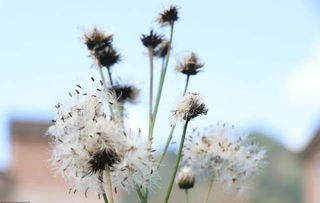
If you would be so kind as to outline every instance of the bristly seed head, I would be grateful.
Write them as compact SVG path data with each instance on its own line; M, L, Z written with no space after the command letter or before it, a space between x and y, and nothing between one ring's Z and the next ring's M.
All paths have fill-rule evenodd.
M205 64L201 63L199 58L196 53L191 52L193 53L191 53L183 58L176 66L176 69L177 71L187 75L195 75L199 72L201 72L198 70L204 66L204 65Z
M184 189L187 190L193 188L195 183L195 177L193 173L191 168L189 167L183 167L179 172L177 176L177 183L180 189Z
M170 47L170 43L169 41L164 39L160 45L155 49L154 54L155 56L160 58L164 58L166 57Z
M188 121L200 115L204 115L206 114L208 110L204 102L202 97L200 97L198 93L190 92L188 93L187 93L183 96L182 100L178 106L177 109L172 111L173 112L173 116L175 121L178 122L185 120L189 120Z
M83 36L84 42L87 46L87 47L90 51L103 49L103 48L111 46L111 44L113 40L113 35L111 34L104 33L104 32L100 30L95 27L90 31L84 34Z
M161 35L159 35L152 30L151 30L149 35L142 34L141 40L144 46L148 48L151 47L149 48L155 49L163 40L163 36Z
M136 131L127 130L106 112L106 106L110 100L102 89L106 88L103 84L99 83L93 78L90 79L94 82L94 87L91 91L87 91L81 86L77 86L78 93L71 94L71 101L68 105L56 104L57 115L54 122L47 132L52 138L51 144L52 150L51 163L53 168L59 173L63 174L67 182L71 184L72 191L77 190L84 190L85 194L89 190L95 191L99 194L104 192L102 188L103 180L101 173L109 167L112 183L116 187L130 191L135 190L137 185L151 190L156 187L159 179L158 166L151 147L152 142L141 135L141 131L135 132Z
M139 89L132 85L122 85L118 84L109 89L115 94L116 99L119 103L123 103L127 101L131 103L135 103L137 98L140 91Z
M156 21L162 26L171 25L173 25L174 22L178 20L178 8L176 6L172 6L172 5L166 8L156 17Z
M194 131L189 140L185 143L184 150L184 156L181 164L190 167L191 167L194 173L197 177L208 178L213 178L213 184L223 184L226 186L231 186L235 189L239 190L247 179L252 176L265 166L265 149L252 140L253 138L249 136L241 135L235 130L233 126L230 127L225 124L203 129L205 130L200 135L199 131Z
M102 171L106 169L106 167L112 168L113 165L120 162L120 156L112 149L106 149L96 152L95 153L92 157L93 158L89 161L90 173L104 172Z
M120 54L112 47L105 47L104 49L98 50L93 52L92 55L98 64L104 67L110 68L112 66L119 62L120 62L121 58Z
M111 34L107 34L102 31L97 29L98 28L92 28L94 29L89 32L85 33L83 37L85 43L90 51L90 55L99 66L105 67L109 68L120 61L121 57L117 50L113 47L112 43L113 39L113 35Z

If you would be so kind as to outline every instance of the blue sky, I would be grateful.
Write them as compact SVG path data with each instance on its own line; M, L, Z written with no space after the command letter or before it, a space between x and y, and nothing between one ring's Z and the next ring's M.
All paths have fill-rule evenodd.
M255 0L195 1L127 1L89 0L48 1L32 0L27 1L7 0L0 0L0 57L0 90L1 94L0 111L0 148L4 150L0 155L0 168L8 164L10 150L8 122L12 119L20 119L51 120L54 115L54 103L68 101L67 93L73 90L76 84L89 85L91 76L98 78L97 70L93 67L86 48L83 44L81 38L84 30L95 25L116 35L114 42L123 55L123 62L113 69L114 74L123 81L133 83L143 89L139 105L131 108L129 115L131 125L145 126L147 118L147 104L148 64L146 53L139 40L140 34L148 32L151 27L163 34L169 34L167 29L160 29L153 21L155 14L168 4L178 5L181 9L180 20L176 26L174 38L174 54L172 58L164 91L166 96L162 101L156 133L159 142L167 136L170 119L170 109L174 108L183 89L185 77L175 72L173 67L179 56L187 51L193 51L199 54L206 64L203 72L191 78L189 91L199 91L205 98L210 110L208 115L195 121L191 127L203 127L218 121L225 121L238 126L241 130L248 131L252 129L263 131L285 144L290 149L299 150L306 144L320 123L320 64L320 38L319 3L315 0L279 0L259 1Z

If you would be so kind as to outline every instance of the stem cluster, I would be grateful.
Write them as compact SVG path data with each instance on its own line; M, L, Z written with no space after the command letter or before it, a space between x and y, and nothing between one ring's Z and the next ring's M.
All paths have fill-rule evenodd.
M152 140L161 98L164 84L169 63L170 56L172 47L173 36L174 30L174 20L170 24L170 35L168 49L166 56L163 58L162 65L159 82L158 89L156 94L155 103L153 103L154 99L153 85L154 81L154 47L150 46L147 46L150 66L149 94L149 126L148 139ZM181 158L188 125L190 119L187 119L184 125L179 148L178 155L168 187L165 197L164 203L168 202L170 197L180 163ZM110 171L106 170L105 174L106 188L106 195L104 192L103 196L105 203L113 203L112 187L111 182ZM171 141L177 124L171 126L170 132L168 137L164 148L158 161L158 168L163 161L166 155ZM138 186L136 186L136 191L138 196L141 203L148 203L148 188L141 188ZM107 85L102 68L102 67L98 67L102 82ZM183 95L187 92L190 76L191 75L187 75L186 82L184 88ZM112 75L111 76L110 68L107 67L109 79L112 88L113 84ZM114 116L114 111L113 106L109 104L109 110L113 118ZM186 192L187 202L189 201L187 190ZM123 108L122 110L122 117L123 115ZM122 122L124 120L119 120ZM107 89L104 90L107 91Z

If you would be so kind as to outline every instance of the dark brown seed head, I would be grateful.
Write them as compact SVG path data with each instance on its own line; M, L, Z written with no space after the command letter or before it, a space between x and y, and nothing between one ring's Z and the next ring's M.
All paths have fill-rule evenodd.
M87 47L90 51L103 49L104 48L110 46L113 40L113 35L111 34L107 34L100 30L96 28L93 28L92 30L84 34L83 39L84 39L84 43L88 46Z
M154 55L160 58L165 58L167 55L168 51L170 47L170 45L169 41L165 40L163 40L161 44L155 49Z
M119 62L120 62L121 58L120 54L112 47L106 47L103 49L94 51L92 54L95 59L99 65L109 68Z
M201 70L198 70L204 66L204 64L200 62L200 60L197 55L198 54L192 53L190 53L190 54L184 57L176 66L176 70L184 74L189 75L196 75Z
M177 21L179 17L178 16L178 8L174 6L171 5L162 12L157 16L156 20L160 25L164 26L168 25L172 25L175 21Z
M89 164L90 169L90 173L95 174L93 173L102 172L107 167L111 168L114 164L118 163L121 160L119 155L112 149L105 149L94 153L91 159L88 164Z
M117 100L119 103L123 103L127 101L131 103L135 103L137 99L138 95L140 91L140 90L135 87L136 86L130 85L122 85L116 84L118 85L115 85L111 88L110 89L115 95Z
M163 40L163 36L161 35L159 35L152 30L151 30L149 35L147 35L143 34L141 38L141 40L144 46L148 48L151 47L149 48L155 49Z

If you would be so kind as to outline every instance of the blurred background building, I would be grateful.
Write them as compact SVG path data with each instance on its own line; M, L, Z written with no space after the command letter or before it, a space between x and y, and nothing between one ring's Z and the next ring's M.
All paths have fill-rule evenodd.
M49 137L44 136L49 124L44 122L30 121L31 120L21 121L17 121L13 120L10 125L10 130L12 138L11 146L12 154L10 164L7 171L4 172L0 177L0 202L15 202L50 203L89 202L100 202L95 194L89 194L87 198L84 195L84 193L68 194L68 188L62 177L55 175L53 170L51 169L49 160L50 156Z
M320 129L314 136L310 143L309 144L303 152L303 159L305 171L304 176L304 202L309 203L319 203L320 201Z

